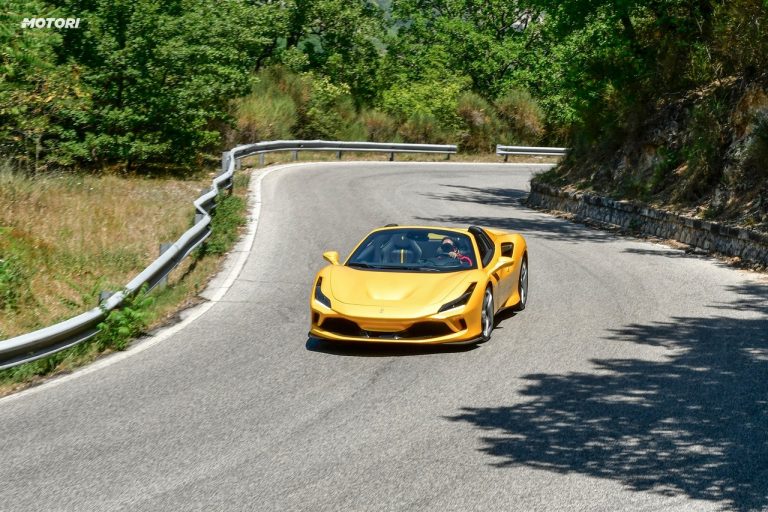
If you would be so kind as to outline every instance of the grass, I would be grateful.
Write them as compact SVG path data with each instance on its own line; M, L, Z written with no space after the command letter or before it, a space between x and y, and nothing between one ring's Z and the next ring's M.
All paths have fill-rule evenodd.
M100 290L120 288L158 255L159 243L174 240L189 227L193 216L192 201L209 181L208 175L184 180L146 179L139 177L76 175L54 175L29 178L5 170L0 172L0 258L15 262L16 271L25 276L26 290L21 299L27 307L5 312L0 321L0 338L10 337L44 326L94 307Z
M13 261L20 263L29 278L25 307L14 310L0 308L3 333L11 336L60 321L96 306L98 291L102 289L118 290L158 255L158 241L173 241L191 225L193 214L192 201L211 180L207 173L188 180L148 180L136 177L95 176L24 178L6 173L1 177L6 186L0 187L3 224L10 224L14 219L8 212L31 214L43 204L43 212L52 210L51 202L70 215L45 215L36 223L27 218L19 218L0 232L0 255L12 253ZM115 350L123 350L137 333L165 324L178 314L179 310L199 300L195 298L218 268L223 255L236 240L239 228L245 221L248 174L242 173L235 177L235 193L231 196L220 196L214 221L214 251L206 246L187 259L169 275L168 284L132 301L121 312L114 312L105 324L104 332L92 340L49 357L0 372L0 396L25 388L53 375L69 372ZM85 227L75 228L77 218L96 234L88 238ZM55 233L67 230L73 236L53 239ZM94 204L94 191L104 192L99 204ZM141 214L142 223L131 218ZM83 234L73 241L74 233ZM104 250L112 245L120 249Z

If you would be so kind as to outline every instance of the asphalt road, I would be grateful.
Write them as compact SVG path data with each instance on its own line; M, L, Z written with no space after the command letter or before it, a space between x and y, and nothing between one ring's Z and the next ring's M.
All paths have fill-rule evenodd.
M172 337L108 367L0 404L0 510L154 510L377 511L386 510L484 511L507 510L756 510L768 508L768 286L763 278L661 246L620 237L555 218L520 205L533 169L510 165L350 163L298 166L273 173L263 180L263 206L254 249L234 286L208 312ZM526 311L502 318L490 342L470 349L341 348L308 341L308 296L323 250L339 250L344 256L369 229L392 222L455 225L477 224L520 231L529 240L531 296Z

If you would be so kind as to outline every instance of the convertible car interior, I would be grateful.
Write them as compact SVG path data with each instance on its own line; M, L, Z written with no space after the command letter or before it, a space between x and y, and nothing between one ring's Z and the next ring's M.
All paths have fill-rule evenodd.
M444 239L449 238L457 251L474 262L475 256L469 237L460 233L423 230L388 230L375 233L362 243L350 259L350 263L362 263L370 265L404 265L426 263L444 263L439 266L461 266L459 262L453 262L446 251L441 249Z

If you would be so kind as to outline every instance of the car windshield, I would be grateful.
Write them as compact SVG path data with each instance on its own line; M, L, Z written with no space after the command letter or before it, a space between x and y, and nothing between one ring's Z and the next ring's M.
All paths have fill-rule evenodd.
M348 260L347 266L366 269L420 272L449 272L477 268L476 256L469 236L461 233L436 229L402 228L404 229L390 229L374 232L363 241Z

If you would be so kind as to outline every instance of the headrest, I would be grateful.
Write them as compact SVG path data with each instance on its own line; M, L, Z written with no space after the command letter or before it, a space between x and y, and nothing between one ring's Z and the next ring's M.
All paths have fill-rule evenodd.
M401 234L397 234L392 236L391 243L398 249L411 249L412 247L413 241L405 235Z

